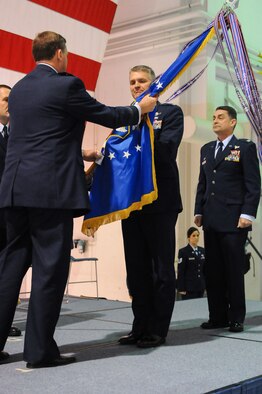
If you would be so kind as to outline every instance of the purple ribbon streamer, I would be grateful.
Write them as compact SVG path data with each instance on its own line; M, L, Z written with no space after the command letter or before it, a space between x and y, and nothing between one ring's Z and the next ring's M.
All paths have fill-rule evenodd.
M247 116L258 138L258 152L261 163L262 161L262 115L261 100L249 58L241 28L234 12L231 9L229 13L226 17L225 12L219 12L214 21L214 26L221 51L224 61L229 73L232 82L241 105ZM235 71L235 78L233 77L223 45L223 38L225 42ZM228 33L228 29L230 29L233 41L236 57L235 57ZM237 83L241 87L242 95L238 87ZM225 18L227 17L228 26L227 26ZM220 22L221 29L218 27Z

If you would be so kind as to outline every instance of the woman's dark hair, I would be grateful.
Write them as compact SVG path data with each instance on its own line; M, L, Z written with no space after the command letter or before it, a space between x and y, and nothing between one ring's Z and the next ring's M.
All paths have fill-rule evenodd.
M192 234L193 232L198 231L199 234L199 230L198 229L194 227L190 227L187 231L187 238L189 238Z

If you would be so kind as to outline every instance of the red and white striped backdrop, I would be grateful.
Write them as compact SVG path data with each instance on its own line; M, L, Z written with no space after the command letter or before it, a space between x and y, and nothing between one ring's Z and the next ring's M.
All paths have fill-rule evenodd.
M57 32L66 38L69 53L68 62L68 72L80 77L84 82L87 90L92 93L95 89L96 84L116 9L118 0L0 0L1 17L0 22L0 82L12 86L27 73L35 67L31 52L32 40L36 34L42 31L49 30Z

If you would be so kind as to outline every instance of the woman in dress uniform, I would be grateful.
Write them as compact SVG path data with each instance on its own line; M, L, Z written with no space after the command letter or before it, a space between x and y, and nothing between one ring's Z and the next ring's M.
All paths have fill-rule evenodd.
M188 245L185 247L180 249L178 255L178 292L181 296L183 300L203 297L205 289L204 271L205 257L205 252L204 248L198 246L199 238L200 234L198 229L194 227L190 227L187 231Z

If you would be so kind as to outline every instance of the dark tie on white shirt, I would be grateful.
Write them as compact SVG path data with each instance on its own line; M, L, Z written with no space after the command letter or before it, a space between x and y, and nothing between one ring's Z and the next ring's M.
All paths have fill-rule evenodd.
M6 125L5 124L2 130L3 137L6 141L8 138L8 129Z
M215 159L217 163L219 160L220 160L223 154L223 143L220 141L218 145L219 147L217 151Z

